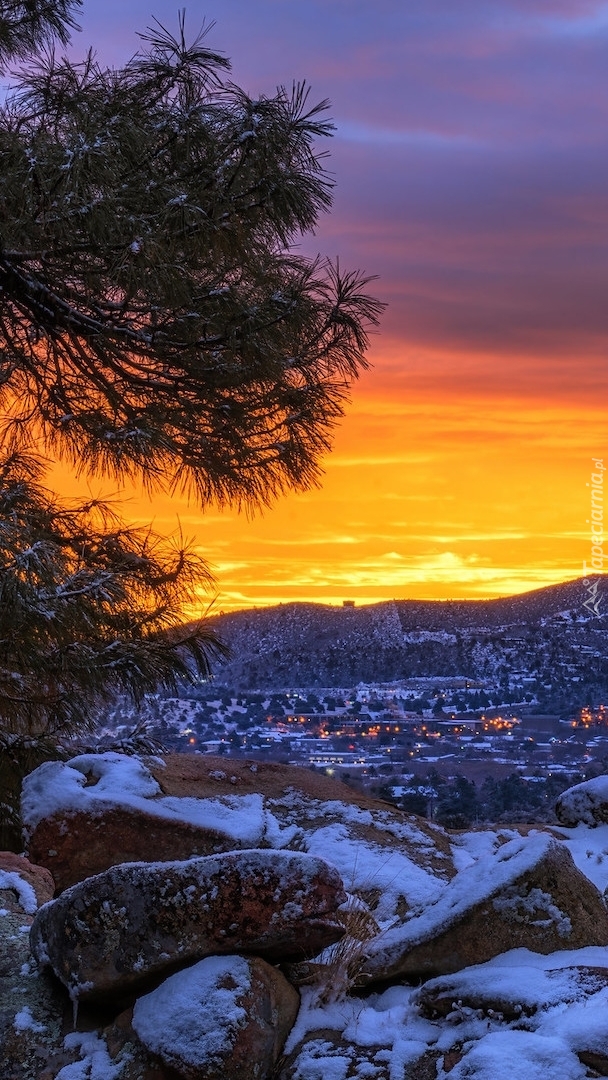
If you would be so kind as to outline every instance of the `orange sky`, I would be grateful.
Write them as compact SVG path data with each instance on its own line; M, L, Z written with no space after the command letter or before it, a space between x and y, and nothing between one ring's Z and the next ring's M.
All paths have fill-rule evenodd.
M254 95L307 78L315 100L329 97L336 130L327 163L336 181L334 208L302 250L340 256L341 266L379 275L372 290L389 305L369 355L374 367L357 383L319 491L291 495L254 520L157 496L152 503L129 492L128 516L170 533L179 521L217 573L218 610L304 599L334 603L346 598L366 602L396 597L483 597L513 593L581 576L591 551L588 530L591 457L608 457L604 415L608 392L608 243L608 94L608 3L604 0L449 0L342 4L311 0L306 5L277 4L275 0L206 0L204 16L217 21L208 43L233 58L234 79ZM121 62L139 46L133 32L149 23L149 1L86 0L78 52L94 41L102 61ZM159 0L153 14L167 24L175 24L174 6ZM63 469L57 479L66 494L75 488Z
M375 367L355 386L353 400L326 463L322 488L288 497L255 518L210 508L205 512L183 498L123 492L127 517L142 524L151 521L160 533L174 532L178 525L209 562L217 578L216 611L304 599L333 604L349 598L364 603L399 597L488 597L524 591L582 575L583 560L590 560L588 530L591 454L600 456L606 421L600 404L557 395L508 397L501 394L474 394L469 385L457 395L445 373L466 365L465 357L425 357L425 378L417 381L413 364L404 388L401 364L396 369L379 336L374 342ZM85 490L61 469L59 485L65 493ZM484 370L505 360L483 356L477 360ZM95 480L90 487L97 494L104 488Z

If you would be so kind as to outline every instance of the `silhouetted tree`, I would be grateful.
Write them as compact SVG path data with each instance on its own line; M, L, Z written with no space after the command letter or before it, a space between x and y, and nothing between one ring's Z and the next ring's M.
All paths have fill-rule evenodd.
M158 24L142 37L145 49L119 70L102 68L91 53L79 64L46 51L21 74L0 114L0 401L11 416L11 434L42 433L46 445L92 472L143 476L150 485L192 487L202 501L262 505L289 488L307 488L319 478L319 456L328 449L333 425L341 415L350 383L364 365L368 327L377 321L382 305L365 292L366 278L329 263L295 254L291 245L331 203L331 183L316 141L332 133L325 101L312 105L303 83L254 100L227 79L229 60L206 47L204 31L188 45L182 15L177 37ZM55 22L65 26L67 4L50 3Z
M145 694L161 687L175 691L179 683L209 676L211 657L227 652L204 623L182 626L183 604L195 601L198 590L210 580L205 564L193 553L162 541L149 530L127 529L114 520L109 508L96 501L73 507L55 498L39 482L44 468L36 458L20 452L0 458L0 809L12 825L21 776L50 753L55 754L58 741L89 728L101 708L121 693L140 703Z
M80 0L0 0L0 67L39 51L18 74L0 113L0 406L5 409L0 524L3 531L0 630L0 728L10 743L78 730L110 694L125 691L135 698L194 670L204 674L217 643L201 626L182 634L175 628L181 604L208 575L203 564L182 550L170 558L152 535L113 525L98 503L71 510L39 486L40 470L22 450L35 443L93 474L143 478L149 487L193 488L200 501L259 507L287 489L313 486L353 380L365 364L368 328L377 322L382 305L365 291L366 279L335 264L294 254L293 244L331 204L331 185L316 141L332 133L324 102L312 105L303 83L254 100L228 80L229 61L205 45L205 30L190 44L186 41L183 14L175 37L159 24L142 36L144 50L119 70L103 68L90 52L80 64L57 56L46 44L68 38Z
M0 68L8 61L24 58L34 50L51 43L57 37L64 45L68 42L71 29L77 29L73 14L75 8L81 7L81 0L0 0Z

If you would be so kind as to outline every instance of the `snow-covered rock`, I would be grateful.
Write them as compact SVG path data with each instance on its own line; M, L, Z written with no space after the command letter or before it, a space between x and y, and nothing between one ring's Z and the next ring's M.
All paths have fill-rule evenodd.
M274 1067L298 1013L299 995L281 973L261 959L236 956L214 956L203 960L193 966L170 977L156 989L136 1002L133 1013L133 1027L142 1043L185 1080L199 1080L202 1075L208 1080L242 1080L246 1077L266 1077Z
M543 1010L585 1001L602 989L608 988L608 949L601 947L590 947L585 949L557 952L545 956L526 949L518 949L502 954L485 964L472 966L450 975L431 979L421 987L414 999L420 1006L422 1014L431 1018L465 1015L467 1011L481 1013L488 1017L499 1016L509 1021L529 1017Z
M166 796L146 764L135 757L110 752L80 756L68 762L46 762L26 778L23 785L22 814L29 858L51 870L58 891L120 863L143 861L170 861L229 850L267 846L281 848L291 841L297 831L296 827L282 829L259 793L204 798Z
M75 1000L108 997L125 1000L175 970L211 954L252 953L279 960L309 957L342 937L344 932L334 913L346 897L338 871L319 858L298 852L254 850L234 852L173 863L139 863L119 865L73 886L38 912L31 930L32 952L40 965L50 965Z
M293 1080L497 1080L507 1072L523 1080L579 1080L608 1070L608 925L600 894L608 882L608 825L579 825L523 835L509 827L455 834L387 807L306 770L271 763L188 755L138 760L98 754L40 774L23 799L31 834L56 814L70 831L79 805L102 844L113 836L104 821L116 813L139 813L167 825L169 837L184 824L215 828L235 850L257 837L263 850L242 850L178 861L119 865L68 889L38 914L32 938L40 969L27 953L27 931L34 892L16 884L7 865L0 930L6 928L0 967L13 970L9 987L0 971L3 1066L11 1080L175 1080L213 1074L214 1039L224 1043L221 1078ZM243 1004L259 951L274 963L300 956L304 938L310 962L284 966L283 972L300 984L302 1003L280 1060L238 1050L243 1013L254 1018L268 991L257 988L251 1003ZM64 1038L73 1002L47 969L50 962L75 997L87 998L74 1031ZM407 984L374 989L368 979L407 979L440 975L420 989ZM338 918L351 928L344 938L313 956L328 925L339 935ZM312 863L324 866L320 880L303 872ZM283 998L284 983L275 968L269 968ZM114 1014L143 992L132 1010ZM212 955L201 959L201 940Z
M608 776L602 775L576 785L562 793L557 800L555 808L556 814L560 822L569 827L574 827L579 824L584 824L590 826L608 822Z
M506 842L493 854L461 870L444 889L440 897L421 913L388 930L371 943L365 968L373 980L407 976L426 977L453 972L473 964L479 964L511 948L528 948L545 954L556 950L608 944L608 914L599 892L576 867L567 848L546 834L533 833Z

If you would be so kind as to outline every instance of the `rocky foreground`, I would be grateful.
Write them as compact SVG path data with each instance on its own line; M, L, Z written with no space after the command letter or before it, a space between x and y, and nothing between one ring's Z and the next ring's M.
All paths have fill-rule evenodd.
M108 753L44 764L25 781L23 795L26 855L0 854L0 1022L3 1080L418 1080L497 1080L508 1072L520 1080L571 1080L608 1075L608 915L603 894L608 882L608 777L562 794L557 812L564 827L544 831L512 828L452 834L302 769L205 757L134 758Z

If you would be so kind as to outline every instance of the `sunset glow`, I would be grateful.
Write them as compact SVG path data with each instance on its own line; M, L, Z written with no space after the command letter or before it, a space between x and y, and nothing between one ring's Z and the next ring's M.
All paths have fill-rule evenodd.
M336 129L328 165L336 179L334 208L302 246L379 276L371 289L389 305L369 353L372 367L355 386L319 490L290 495L254 519L173 497L126 492L125 515L167 533L180 529L203 553L217 576L217 610L298 600L370 602L398 597L487 597L516 593L581 576L589 551L589 483L593 458L608 458L605 432L608 252L608 94L608 4L586 0L482 0L361 3L211 0L186 12L193 33L204 17L217 20L210 41L233 59L233 78L253 94L306 77L315 100L330 97ZM85 0L82 33L73 41L76 54L94 42L103 61L120 63L138 47L133 31L145 28L152 15L172 26L176 13L168 0L122 5ZM54 474L66 495L84 489L61 465ZM94 480L92 491L117 491Z

